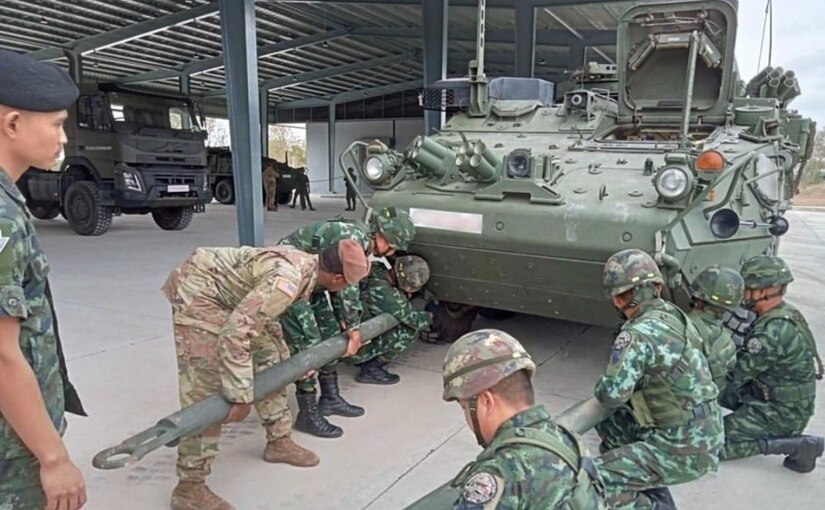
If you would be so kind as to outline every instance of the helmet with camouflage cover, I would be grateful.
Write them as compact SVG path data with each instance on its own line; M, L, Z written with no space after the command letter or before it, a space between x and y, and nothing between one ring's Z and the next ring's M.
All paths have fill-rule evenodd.
M615 296L650 282L663 284L663 279L659 267L651 256L642 250L634 249L626 249L612 255L605 264L603 272L603 285L610 296Z
M537 368L527 352L517 340L508 334L494 329L482 329L467 334L458 339L447 352L443 366L443 377L444 385L443 400L448 401L471 398L485 390L491 388L507 377L523 369L527 370L531 377Z
M430 270L426 261L421 257L414 255L408 255L397 258L394 264L394 271L398 287L403 291L411 293L419 291L428 281L430 277Z
M739 307L743 297L744 283L742 277L733 269L717 265L713 265L699 273L690 285L689 292L692 297L727 310L733 310Z
M740 273L744 281L745 288L750 289L759 289L772 287L786 285L794 280L792 273L785 261L778 257L765 255L759 255L746 261L742 267Z
M415 235L415 227L408 213L395 207L388 207L375 211L372 217L373 224L386 240L393 249L400 250L406 250L413 239Z

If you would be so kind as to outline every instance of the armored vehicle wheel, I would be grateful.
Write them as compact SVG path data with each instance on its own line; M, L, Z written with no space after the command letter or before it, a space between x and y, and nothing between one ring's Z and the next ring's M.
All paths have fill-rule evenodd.
M65 201L65 209L67 220L75 232L81 235L96 236L105 233L111 225L112 217L112 208L101 206L97 187L93 182L82 180L72 184L67 191Z
M503 310L491 308L487 308L481 307L478 311L479 315L484 318L489 320L496 321L500 321L508 319L514 316L516 313L508 310Z
M215 185L214 196L217 201L222 204L234 204L235 198L233 182L229 179L225 179L220 181Z
M277 202L279 205L288 204L292 196L292 192L291 191L289 192L279 192L277 195Z
M60 213L60 207L56 205L33 205L29 207L29 209L32 215L36 218L46 220L50 220L56 218Z
M165 230L184 230L191 222L194 212L192 207L187 206L185 207L171 207L152 210L152 216L156 224L161 228Z

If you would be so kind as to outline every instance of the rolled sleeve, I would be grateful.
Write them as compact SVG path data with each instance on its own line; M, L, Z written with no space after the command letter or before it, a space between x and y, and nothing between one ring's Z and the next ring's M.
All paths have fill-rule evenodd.
M0 316L11 317L15 317L21 319L27 319L31 311L28 305L23 287L15 285L5 285L0 288Z

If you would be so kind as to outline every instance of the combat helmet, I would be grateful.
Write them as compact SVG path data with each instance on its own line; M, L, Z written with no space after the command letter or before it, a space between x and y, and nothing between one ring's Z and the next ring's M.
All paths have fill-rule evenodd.
M403 291L411 293L419 291L428 281L430 277L430 270L426 261L421 257L414 255L408 255L396 258L394 265L394 271L398 287Z
M372 221L375 227L382 235L393 249L400 250L406 250L413 239L415 235L415 227L409 215L406 211L393 207L388 207L375 211L372 217Z
M523 369L527 370L531 377L537 368L530 356L520 343L509 334L493 329L483 329L466 334L453 343L446 355L443 366L443 380L444 384L443 399L449 401L472 398L484 390L491 388L507 377Z
M699 273L690 285L689 292L692 297L728 311L738 308L742 300L744 287L744 282L739 273L730 268L717 265L712 265Z
M648 283L664 283L660 269L652 257L647 253L638 249L626 249L612 255L605 264L603 272L603 284L609 296L615 296Z
M740 273L746 289L760 289L786 285L795 280L790 269L786 262L779 257L766 255L759 255L746 261L742 267Z

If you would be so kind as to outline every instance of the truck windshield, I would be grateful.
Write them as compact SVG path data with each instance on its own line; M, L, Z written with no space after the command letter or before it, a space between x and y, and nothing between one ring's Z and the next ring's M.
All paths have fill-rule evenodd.
M197 132L201 130L191 102L172 98L114 93L109 93L109 101L114 121L120 124L131 124L135 127L149 127L182 130Z

